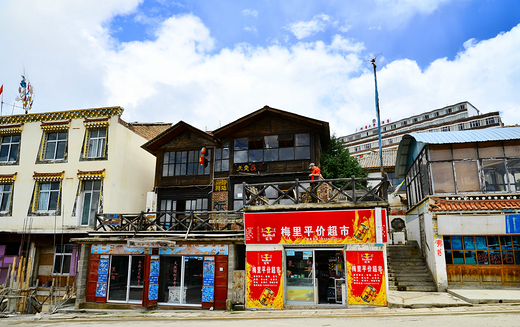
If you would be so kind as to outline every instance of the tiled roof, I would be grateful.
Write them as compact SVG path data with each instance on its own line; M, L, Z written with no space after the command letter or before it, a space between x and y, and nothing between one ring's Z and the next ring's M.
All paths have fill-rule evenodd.
M430 210L434 212L451 212L455 211L460 212L471 212L494 211L507 211L520 210L520 197L516 196L484 196L480 197L476 197L468 199L464 199L450 200L438 198L430 198Z
M81 118L92 118L110 116L120 116L123 112L123 108L119 107L105 107L103 108L96 108L76 110L64 111L41 113L36 113L2 116L0 118L0 124L15 124L33 122L55 121L60 120L65 120Z
M369 154L363 155L363 157L357 159L360 164L362 168L379 168L380 166L379 151L376 151ZM382 150L383 160L383 167L394 167L397 153L397 149L392 149L388 150Z
M137 134L143 137L148 140L150 140L172 126L170 123L126 123L128 128Z

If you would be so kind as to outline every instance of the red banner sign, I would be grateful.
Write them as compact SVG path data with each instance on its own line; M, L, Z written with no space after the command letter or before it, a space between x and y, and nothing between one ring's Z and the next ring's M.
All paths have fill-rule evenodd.
M258 308L283 309L283 291L282 282L283 278L282 259L282 251L247 251L247 264L246 271L247 275L246 280L247 285L246 296L246 304L247 308Z
M296 212L245 213L244 217L245 231L245 244L327 244L350 243L387 243L386 220L386 210L382 209L380 217L376 219L376 210L346 210L324 211Z
M384 265L384 257L382 251L346 251L347 267L347 274L348 304L377 305L386 306L387 302Z

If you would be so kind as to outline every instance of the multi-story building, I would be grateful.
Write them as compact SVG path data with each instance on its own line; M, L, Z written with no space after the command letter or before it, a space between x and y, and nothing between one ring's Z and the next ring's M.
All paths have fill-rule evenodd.
M224 309L227 300L253 308L281 308L292 305L344 305L341 290L348 291L354 304L386 304L384 251L386 239L386 199L381 196L381 177L376 187L368 191L361 187L366 180L339 180L334 189L328 180L311 180L309 165L314 162L319 166L322 149L330 142L328 123L266 106L212 132L206 132L181 121L142 146L156 157L155 186L156 197L148 212L128 214L128 210L116 212L105 210L91 237L79 240L86 255L80 259L80 280L85 289L78 289L77 306L82 307L98 307L107 304L154 306L178 306ZM239 288L234 291L233 285L245 285L246 290ZM369 274L373 283L365 286Z
M39 279L39 286L54 282L55 286L73 285L77 274L77 259L80 255L77 246L71 242L70 238L87 236L95 224L95 214L105 211L140 211L146 204L146 193L153 190L154 157L142 149L140 145L171 125L165 124L144 124L124 122L121 118L124 109L117 107L89 109L5 116L0 116L0 148L0 284L4 283L9 273L12 278L7 282L16 281L21 275L26 285L33 286ZM26 269L15 276L10 273ZM7 270L14 265L17 269Z
M469 130L503 126L499 112L493 112L482 114L470 103L465 101L395 121L383 120L381 126L382 150L397 149L400 141L405 134L421 132L439 132ZM378 129L377 124L374 120L373 124L362 126L359 130L354 133L341 137L342 142L349 151L352 156L360 157L374 152L378 152L379 148Z
M439 290L448 288L469 286L474 287L520 286L520 174L520 127L505 127L475 131L462 131L442 133L414 133L405 135L400 143L397 154L395 174L406 178L408 206L406 221L408 239L417 241L435 279Z

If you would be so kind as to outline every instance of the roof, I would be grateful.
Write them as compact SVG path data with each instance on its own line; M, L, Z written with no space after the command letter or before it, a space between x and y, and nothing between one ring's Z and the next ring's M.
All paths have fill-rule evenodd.
M170 123L139 123L136 122L132 123L128 123L127 127L134 132L148 140L152 139L166 130L173 125Z
M404 176L408 168L426 145L433 144L446 144L461 143L484 142L490 141L513 140L520 139L520 127L505 127L501 128L494 128L463 131L441 132L411 133L404 135L399 145L396 158L396 168L395 172L397 176Z
M0 124L11 124L35 122L65 120L81 118L93 118L109 116L121 116L124 109L118 106L116 107L111 107L95 108L75 110L63 111L40 113L35 113L23 114L4 116L0 116Z
M194 127L187 123L183 121L179 121L178 123L166 129L144 144L141 147L156 156L156 151L178 136L187 131L190 131L216 144L220 142L219 140L210 134Z
M266 105L262 108L251 113L213 131L212 134L221 139L234 132L241 129L244 125L253 124L258 121L259 117L271 114L271 115L280 116L286 119L294 121L304 125L313 125L320 129L322 145L323 147L330 141L330 130L328 122L315 119L303 116L282 110L270 107Z
M430 211L437 212L467 212L500 211L511 211L520 209L520 199L479 199L477 198L473 200L450 200L432 197L430 200Z
M380 162L379 151L375 151L356 159L362 168L366 169L375 168L380 168ZM383 160L383 167L394 167L396 159L397 149L382 150Z

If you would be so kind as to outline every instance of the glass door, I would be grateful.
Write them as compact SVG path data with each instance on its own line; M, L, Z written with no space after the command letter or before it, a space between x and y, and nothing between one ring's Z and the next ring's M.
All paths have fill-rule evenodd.
M183 299L183 303L188 304L202 304L203 271L203 257L195 256L185 256L184 259L184 280L185 298Z
M138 303L142 302L144 277L144 270L145 256L130 256L131 265L130 266L129 287L128 298L128 302Z
M142 301L144 277L144 268L145 256L117 256L113 255L111 259L108 295L108 301L121 302L141 303Z
M312 249L286 249L286 276L287 280L286 289L286 298L288 304L293 304L308 305L315 304L315 284L314 261L314 254Z
M127 302L127 290L128 276L129 256L117 256L113 255L111 258L110 273L109 278L108 297L108 301Z

